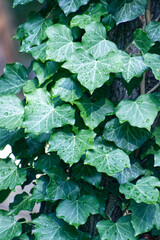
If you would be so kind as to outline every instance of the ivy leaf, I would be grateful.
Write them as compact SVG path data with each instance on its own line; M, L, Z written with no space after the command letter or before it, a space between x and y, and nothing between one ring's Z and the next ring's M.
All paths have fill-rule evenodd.
M127 167L130 168L130 161L128 155L121 150L119 149L115 149L113 150L108 147L103 146L103 148L97 145L98 146L95 146L94 150L88 151L87 150L85 162L83 163L96 167L97 171L106 173L107 175L112 176L119 172L120 172L125 168Z
M146 176L148 177L143 177L136 182L136 184L131 183L127 183L122 185L120 185L120 192L124 194L128 200L129 199L131 198L133 199L138 203L144 202L145 203L150 204L154 204L158 201L159 193L158 189L155 187L160 187L160 182L156 177L150 176Z
M37 159L35 163L35 167L36 169L44 171L46 169L50 169L54 166L59 164L60 160L56 153L53 153L49 155L47 154L42 155Z
M102 57L97 60L91 55L86 51L81 50L77 50L67 61L67 62L62 65L65 68L69 70L74 73L78 73L78 79L82 85L86 87L92 94L95 89L101 87L108 79L109 81L109 74L112 72L120 72L123 70L122 67L122 63L120 54L115 52L109 52L106 56Z
M4 69L4 73L0 78L0 95L4 95L17 94L22 89L26 82L28 78L27 70L25 68L22 64L18 63L13 63L11 64L7 64L5 68Z
M114 111L113 104L106 98L102 98L94 102L93 102L88 98L84 95L80 100L75 102L75 103L78 107L80 111L80 114L84 121L87 126L92 130L98 126L102 121L104 121L106 116L115 114L114 113Z
M140 28L139 28L135 30L133 34L134 38L134 44L141 50L142 54L146 54L155 43L151 40L148 37L146 33L147 32L145 32Z
M116 25L117 24L124 22L130 21L136 18L141 15L145 14L146 0L132 0L128 1L124 0L111 0L107 1L109 5L109 9L112 14L114 17L116 21Z
M46 33L49 39L47 43L47 52L46 50L47 59L59 62L63 62L69 58L73 54L75 50L81 47L81 44L77 42L73 42L73 40L72 33L70 29L64 25L60 24L55 24L47 28Z
M89 1L90 0L66 0L68 1L64 0L58 0L59 5L64 12L66 16L70 13L72 12L76 12L82 5L86 5Z
M25 210L32 211L33 208L35 203L34 201L31 201L30 196L25 192L21 193L23 194L17 194L14 199L14 201L12 204L11 202L9 206L10 212L9 210L9 215L12 214L17 215L21 210Z
M90 214L94 214L98 213L99 209L99 205L98 201L94 196L84 195L82 196L76 200L73 201L69 200L66 199L66 200L60 202L56 210L56 213L57 217L62 218L68 223L71 225L75 226L77 228L81 225L85 223Z
M146 25L145 30L149 37L153 42L160 41L160 22L155 21L151 21L150 23Z
M97 3L94 8L91 8L91 10L86 12L86 13L81 15L77 15L73 17L70 23L70 26L73 27L77 26L83 29L88 25L91 23L96 22L100 22L101 18L101 16L103 16L107 15L107 11L105 7L101 4Z
M129 208L132 212L132 220L131 220L133 227L135 231L135 234L136 236L143 233L150 231L154 226L156 222L155 221L155 217L157 214L159 209L158 204L156 205L154 205L142 203L137 204L136 202L132 201L129 207Z
M23 169L18 168L12 161L11 159L6 160L8 161L0 160L0 190L3 190L9 188L12 190L14 190L17 185L22 185L26 179L26 171Z
M141 175L142 175L146 172L145 171L140 165L138 162L136 162L132 164L131 167L132 168L125 168L122 172L118 173L115 176L114 174L114 178L116 178L120 184L124 184L135 179Z
M33 70L36 74L37 77L39 81L39 84L42 84L43 83L50 78L57 72L59 66L58 63L52 61L48 61L44 64L40 62L36 62L36 60L33 64Z
M74 102L74 101L80 98L81 98L82 94L82 89L79 83L79 82L74 81L70 78L63 78L57 81L56 82L54 86L51 90L51 94L53 98L54 97L60 96L60 97L63 101L70 102L72 105Z
M82 38L82 42L84 49L88 50L90 54L92 54L95 59L102 57L106 55L111 51L113 51L117 52L118 50L116 44L108 40L106 40L107 34L106 35L106 30L102 23L92 23L88 25L85 28L86 33L84 34Z
M156 167L160 167L160 150L154 153L154 166Z
M31 53L34 59L39 60L44 63L46 60L46 56L47 42L44 42L39 45L37 46L34 46L30 48L27 50L25 48L25 52L27 53Z
M145 129L134 127L131 126L127 123L120 124L118 119L116 118L115 118L110 121L106 123L104 130L103 136L106 140L111 141L112 141L120 148L127 152L131 152L138 148L150 137L150 133Z
M8 212L3 210L0 210L0 238L1 240L12 239L15 237L20 236L22 230L21 228L21 224L15 220L13 216L8 216Z
M30 51L31 47L40 45L42 41L46 39L47 37L46 33L45 32L46 28L50 26L52 23L53 22L49 19L45 19L43 18L39 15L35 15L31 17L27 22L23 24L23 31L25 35L25 39L23 39L22 44L20 48L20 51L26 52Z
M10 130L9 132L9 130L0 128L0 149L3 149L8 143L11 146L13 146L16 141L20 139L23 135L23 129Z
M160 126L156 126L153 132L153 136L155 137L156 144L160 146Z
M118 105L116 108L116 114L120 121L120 123L126 122L127 121L133 126L141 128L145 128L149 130L150 130L151 126L153 123L158 113L158 108L159 102L157 99L157 98L150 94L146 94L138 97L135 101L131 100L122 100Z
M74 165L72 169L73 174L76 179L82 179L90 184L95 186L98 187L99 187L100 183L101 183L102 177L101 173L97 172L96 168L91 166L86 166L83 164L79 164L79 163L75 165Z
M145 64L151 68L153 72L154 76L155 74L156 79L160 80L160 62L159 64L160 60L160 55L156 54L152 54L148 53L144 55L145 63Z
M49 240L47 239L53 240L57 239L58 240L77 240L77 232L75 228L69 225L63 221L57 218L53 215L52 216L48 216L44 214L42 214L37 218L33 220L33 222L36 226L36 228L34 230L34 235L36 236L36 240Z
M6 128L9 130L13 130L17 128L18 127L22 127L23 122L23 118L24 110L23 105L21 101L18 97L13 95L8 95L10 96L1 96L0 99L0 127L2 128Z
M107 220L109 221L103 220L98 222L97 224L97 228L101 238L101 240L135 240L138 238L134 237L134 230L131 223L131 219L129 215L127 216L126 216L119 218L117 222L115 223L111 221Z
M52 134L49 143L49 147L48 151L57 151L57 152L61 159L63 159L65 162L70 164L70 166L79 161L82 155L85 154L85 151L92 148L93 147L94 139L96 134L93 131L89 130L81 130L75 135L71 132L68 133L60 131L56 133Z
M45 170L44 172L50 177L50 181L48 187L47 185L46 194L46 200L53 201L53 202L60 199L71 199L75 200L79 194L80 190L77 184L76 183L71 181L72 180L67 180L67 176L64 172L60 167L55 166L51 169Z
M32 0L14 0L13 5L13 7L15 7L20 4L23 5L27 4L28 3L34 1Z
M145 70L146 71L148 68L145 64L143 59L142 56L138 56L130 57L127 53L120 51L122 59L123 65L124 70L123 70L122 74L124 79L129 83L133 77L141 77Z
M31 197L31 201L33 200L39 203L39 202L46 201L46 190L49 183L49 177L46 175L41 176L36 182L36 185L34 186L33 191Z
M64 104L60 106L55 107L50 95L48 92L42 89L38 89L30 94L26 94L26 97L28 104L25 108L25 120L24 124L26 131L27 132L31 132L37 134L44 133L42 132L49 133L52 128L62 127L63 126L67 124L74 124L75 120L74 117L75 111L70 105Z

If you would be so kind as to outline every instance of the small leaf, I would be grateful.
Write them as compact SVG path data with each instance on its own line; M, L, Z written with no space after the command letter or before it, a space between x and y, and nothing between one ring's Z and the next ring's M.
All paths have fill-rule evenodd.
M96 134L93 131L89 130L81 130L75 135L72 133L71 132L67 133L60 131L51 135L51 138L49 142L49 147L48 151L57 151L57 152L61 159L63 159L65 162L70 164L71 165L79 161L82 155L85 154L85 151L92 148L93 147L94 139Z
M23 5L27 4L28 3L34 1L32 0L14 0L13 5L13 7L15 7L20 4Z
M136 18L141 15L145 14L146 0L132 0L128 1L124 0L110 0L106 2L109 4L109 9L110 11L113 15L115 19L117 24L124 22L130 21Z
M134 127L131 126L127 123L120 124L117 118L115 118L110 121L106 123L103 135L104 138L109 141L113 141L117 146L127 152L131 152L138 148L150 137L150 133L145 129Z
M130 168L130 161L128 155L121 150L119 149L115 149L113 150L108 147L104 147L106 146L104 144L103 148L99 146L95 146L94 150L90 151L87 151L86 155L85 164L87 164L93 166L97 168L97 171L106 173L107 175L112 176L119 172L120 172L125 168L127 167Z
M160 150L154 153L154 166L156 167L160 167Z
M160 55L156 54L154 54L148 53L144 55L145 63L145 64L151 68L153 72L153 75L154 73L156 79L160 80Z
M3 210L1 210L0 213L0 238L1 240L12 239L15 237L19 236L20 235L22 230L21 228L21 224L14 219L13 216L8 216L8 212Z
M49 133L52 128L62 127L63 126L67 124L74 124L74 117L75 111L70 105L64 104L60 106L55 107L50 95L48 92L42 89L37 89L37 90L29 94L25 94L28 103L26 107L25 108L25 120L24 124L26 131L27 132L31 132L37 134L44 133L42 132Z
M86 125L87 126L92 130L98 126L102 121L104 121L106 116L115 114L114 113L114 110L113 105L108 99L102 98L94 102L93 102L88 98L85 96L83 96L80 100L75 102L75 103L78 107L80 111L80 114L84 121Z
M36 236L36 240L56 240L54 239L61 240L77 240L77 232L75 228L69 225L63 221L57 218L53 215L52 216L48 216L44 214L42 214L37 218L33 220L33 222L36 226L34 230L34 235Z
M22 127L23 122L23 118L24 110L23 105L21 101L17 96L11 95L9 96L1 96L0 99L0 127L2 128L6 128L9 130L13 130L17 128L18 127Z
M158 205L154 205L142 203L137 204L136 202L132 201L129 207L129 208L132 212L132 220L131 220L133 227L135 231L135 235L138 235L149 231L154 227L155 221L155 216L157 212L158 208L157 209Z
M135 179L141 175L142 175L146 172L145 171L140 165L138 162L136 162L130 166L132 167L130 168L125 168L122 172L118 173L115 176L114 174L114 178L116 178L120 184L124 184Z
M10 209L9 214L12 214L17 215L21 210L25 210L32 211L33 208L35 203L34 201L31 201L30 196L25 192L21 193L23 194L17 194L14 199L14 202L12 203L10 203L9 208Z
M46 201L46 190L49 183L49 177L45 175L41 176L36 182L36 184L33 188L33 192L31 196L31 201L33 200L39 203L39 202Z
M53 98L54 97L60 96L60 97L63 101L70 102L72 105L74 102L74 101L80 98L81 98L82 94L82 89L79 83L80 82L74 81L70 78L63 78L57 81L56 82L54 86L51 90L51 94Z
M108 40L106 40L107 34L106 35L106 30L102 23L92 23L88 25L85 28L86 33L83 35L82 40L83 48L89 51L90 55L91 53L95 59L102 57L109 53L111 51L117 52L118 50L116 44Z
M18 168L12 161L11 159L8 159L8 161L0 160L0 190L3 190L9 188L12 190L14 190L17 185L22 185L26 179L26 171L23 169Z
M158 112L158 108L159 102L157 99L157 98L150 94L146 94L138 97L135 101L131 100L122 100L118 105L116 108L116 114L120 121L120 123L122 123L127 121L131 124L130 125L141 128L145 128L149 130L150 130L151 126L153 123L156 117Z
M73 40L72 33L70 29L64 25L60 24L55 24L47 28L46 33L49 39L47 43L47 52L46 50L47 59L59 62L63 62L71 57L75 50L81 47L81 44L77 42L73 42Z
M35 167L36 169L44 171L45 169L49 169L53 167L54 166L59 164L60 160L56 153L53 153L49 155L47 154L42 155L36 160L35 165Z
M43 42L43 43L37 46L34 46L27 50L25 49L24 51L27 53L31 53L34 59L39 60L44 63L46 60L46 56L47 42Z
M56 214L59 218L63 218L65 221L71 225L76 226L74 227L78 228L78 226L84 224L87 220L90 214L94 214L98 213L99 208L99 204L96 198L90 195L84 195L82 196L76 200L73 201L69 200L65 200L60 202L56 210Z
M101 220L103 221L98 222L97 227L99 233L101 238L101 240L135 240L138 238L134 237L134 230L132 226L130 216L125 216L120 218L119 218L117 222L115 223L111 221Z
M0 149L3 149L8 143L11 146L13 146L16 141L20 139L23 135L23 129L10 130L10 131L6 129L0 128Z
M145 70L146 71L148 68L145 64L143 59L142 56L136 56L130 57L127 53L120 51L122 59L123 65L124 70L123 70L122 74L124 79L129 83L133 77L141 77Z
M155 42L158 41L160 41L160 22L152 21L150 23L146 25L145 30L151 40Z
M154 44L154 42L148 38L147 34L140 28L139 28L135 30L133 34L134 36L134 42L136 46L140 49L143 54L146 54Z
M154 204L158 201L159 193L158 189L155 187L160 187L160 182L156 177L150 176L146 176L148 177L143 177L136 182L136 184L131 183L127 183L122 185L120 185L120 189L119 189L121 193L125 194L126 198L128 199L132 198L133 199L138 203L144 202L145 203L150 204Z
M95 89L101 87L108 79L109 81L109 74L112 72L120 72L123 70L122 67L122 63L120 54L115 52L110 52L105 56L98 59L93 58L92 55L85 51L81 50L78 50L67 60L68 61L61 66L69 70L74 73L78 73L78 79L82 85L86 87L92 94Z
M26 82L28 78L27 70L25 68L22 64L18 63L13 63L11 64L7 64L5 68L4 69L4 73L0 78L0 96L2 95L6 95L17 94L22 89Z
M160 147L160 126L156 126L153 132L153 136L155 137L156 145L157 143Z
M66 0L68 1L64 0L58 0L59 5L66 15L66 17L69 13L74 12L76 12L81 6L86 4L90 1L88 0Z

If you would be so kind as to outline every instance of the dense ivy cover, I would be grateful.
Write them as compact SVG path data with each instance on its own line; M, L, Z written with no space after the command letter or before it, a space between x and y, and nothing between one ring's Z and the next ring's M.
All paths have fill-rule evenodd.
M0 150L10 143L15 160L12 160L10 155L5 159L0 159L0 202L2 202L17 185L25 186L34 181L34 186L29 195L25 192L15 196L14 202L10 203L8 211L0 210L0 239L5 240L49 240L134 240L143 239L145 233L149 232L150 236L160 236L160 127L155 125L155 120L159 118L160 104L160 94L154 89L133 99L130 97L119 102L112 101L111 84L119 78L130 93L143 80L146 72L151 70L156 80L160 80L160 56L156 50L160 40L160 22L153 19L141 28L137 28L133 33L133 43L137 50L137 54L133 54L119 48L109 37L109 31L117 25L124 24L137 18L143 18L150 1L140 0L37 0L41 6L39 13L32 12L25 23L19 26L15 38L20 41L20 52L30 53L33 57L32 65L27 69L20 63L7 64L0 79ZM36 214L31 214L31 221L17 220L13 218L22 210L32 211L36 202L41 204L40 212ZM13 0L13 7L26 4L34 0ZM23 89L24 101L21 100L15 95ZM27 79L32 68L35 74L34 79ZM119 214L114 213L114 209L118 209Z

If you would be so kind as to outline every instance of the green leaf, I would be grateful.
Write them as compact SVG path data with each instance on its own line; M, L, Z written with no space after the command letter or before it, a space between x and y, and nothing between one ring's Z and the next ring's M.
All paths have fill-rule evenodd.
M146 54L154 44L154 42L148 38L147 34L140 28L139 28L135 30L133 34L134 38L134 44L141 50L142 54Z
M133 198L137 203L145 202L144 203L150 204L154 204L158 201L159 193L158 189L155 187L160 187L160 182L156 177L150 176L146 176L148 177L143 177L136 182L136 184L130 183L125 183L127 184L120 185L120 192L124 194L127 199Z
M13 63L11 64L7 64L5 68L4 69L4 73L0 78L0 95L4 95L17 94L22 89L26 82L28 78L27 70L25 68L22 64L18 63Z
M102 98L94 102L93 102L88 98L84 95L80 100L75 102L75 103L78 107L80 111L80 114L84 121L86 125L87 126L92 130L98 126L102 121L104 121L106 116L115 114L114 113L114 110L113 105L108 99Z
M156 167L160 167L160 150L154 153L154 166Z
M146 25L145 30L151 40L155 42L158 41L160 41L160 22L152 21L150 23Z
M9 214L12 214L17 215L21 210L25 210L32 211L33 208L35 203L34 201L31 201L30 196L31 195L29 195L25 192L21 193L23 194L17 194L14 199L14 202L12 203L10 203L9 208L10 209Z
M13 163L11 159L6 160L8 161L0 160L0 190L3 190L9 188L12 190L14 190L17 185L22 185L26 179L26 171L23 169L18 168L15 163Z
M160 126L156 126L153 132L153 136L155 137L156 144L160 146Z
M83 29L84 28L91 23L96 22L100 22L101 18L101 16L105 16L107 13L107 11L105 7L101 4L97 3L94 8L91 8L91 10L86 12L84 13L86 14L78 15L74 16L71 21L70 24L71 27L73 27L77 26Z
M122 63L120 54L115 52L109 52L106 56L102 57L97 60L91 55L86 51L86 52L82 50L77 50L70 58L67 62L62 65L65 68L69 70L74 73L78 73L78 79L82 85L86 87L92 94L95 89L101 87L108 79L109 81L109 76L111 72L121 72L122 70Z
M156 79L160 80L160 55L156 54L154 54L148 53L144 55L145 63L145 64L151 68L153 72L153 75L154 73Z
M24 51L27 53L31 53L34 59L39 60L44 63L46 60L46 56L47 42L43 42L43 43L37 46L34 46L27 50Z
M52 128L62 127L63 126L67 124L74 124L75 120L74 117L75 111L70 105L64 104L60 106L55 107L50 95L48 92L42 89L37 89L37 90L29 94L25 94L28 103L26 107L25 108L25 120L24 124L26 131L27 132L31 132L37 134L44 133L42 132L49 133Z
M21 224L14 219L13 216L8 216L8 212L3 210L1 210L0 213L0 238L1 240L12 239L15 237L19 236L20 235L22 230L21 229Z
M51 94L53 98L54 97L60 96L60 97L63 101L70 102L72 105L74 102L74 101L80 98L81 98L82 94L82 89L79 83L75 81L70 78L63 78L57 81L56 82L54 86L51 90Z
M113 141L117 146L127 152L131 152L138 148L150 137L150 133L145 129L134 127L131 126L127 123L120 124L118 119L116 118L115 118L110 121L106 123L103 135L104 138L109 141Z
M66 200L60 202L56 210L56 213L57 217L62 218L68 223L71 225L75 226L77 228L81 225L85 223L90 214L94 214L98 213L99 209L99 204L97 200L94 196L84 195L82 196L76 200L73 201L69 200L66 199Z
M13 130L17 128L18 127L22 127L23 122L23 118L24 110L23 105L21 101L17 96L11 95L9 96L1 96L0 99L0 127L2 128L6 128L9 130Z
M75 135L71 132L68 133L60 131L51 135L51 138L49 142L49 147L48 151L57 151L57 152L61 159L63 159L65 162L70 164L71 165L79 161L82 155L85 154L85 151L92 148L93 147L94 139L96 134L93 131L89 130L81 130Z
M115 223L111 221L101 220L103 221L98 222L97 227L99 233L101 238L101 240L135 240L138 238L134 237L134 230L132 226L130 216L125 216L120 218L119 218L117 222Z
M81 44L77 42L73 42L73 40L72 33L70 29L64 25L60 24L55 24L47 28L46 33L49 39L47 43L47 52L46 50L47 59L59 62L63 62L69 58L71 57L75 50L81 47Z
M60 160L56 153L53 153L49 155L47 154L42 155L36 160L35 165L35 167L36 169L44 171L45 169L49 169L53 167L54 166L59 164Z
M64 0L58 0L59 5L64 12L66 16L70 13L72 12L76 12L82 5L86 5L89 1L90 0L66 0L68 1Z
M116 108L116 114L120 121L120 123L122 123L127 121L131 124L130 125L141 128L145 128L149 130L150 130L151 126L153 123L156 117L158 112L158 108L159 102L153 95L149 94L145 94L138 97L135 101L131 100L122 100L118 105Z
M145 13L146 1L147 0L132 0L128 1L124 0L111 0L107 1L109 5L109 9L115 19L117 24L124 22L130 21Z
M14 0L13 5L13 7L15 7L20 4L23 5L27 4L28 3L34 1L32 0Z
M86 33L83 35L82 40L83 48L89 51L90 55L91 53L95 59L102 57L109 53L111 51L117 52L118 50L116 44L108 40L106 40L107 35L106 30L102 23L92 23L88 25L85 28Z
M132 164L131 167L132 168L125 168L122 172L118 173L115 176L114 174L114 178L116 178L120 184L124 184L135 179L141 175L142 175L146 172L145 171L140 165L138 162L136 162Z
M150 231L154 226L156 222L155 223L155 218L157 214L159 209L158 204L156 205L154 205L142 203L137 204L136 202L132 201L129 207L129 208L132 212L132 220L131 220L133 227L135 231L135 235L137 235Z
M64 172L62 168L55 166L51 169L45 170L44 172L50 177L50 181L48 187L47 185L46 193L46 197L45 199L53 202L60 199L68 199L75 200L79 194L80 190L78 186L75 182L71 182L73 181L67 179L67 175Z
M46 189L49 183L49 177L45 175L41 176L36 182L36 185L34 186L32 195L31 196L31 201L34 200L39 203L39 202L46 201Z
M79 163L75 165L74 165L72 169L73 175L76 179L82 179L87 182L94 186L99 187L100 183L101 183L102 177L101 173L97 172L96 168L91 166L87 166L83 164Z
M20 139L23 135L23 129L10 130L9 132L9 130L0 128L0 149L3 149L8 143L11 146L13 146L16 141Z
M36 228L34 230L34 234L36 238L36 240L56 240L54 239L61 240L78 240L77 237L77 232L75 228L71 226L70 226L66 223L64 221L60 220L53 215L53 217L42 214L41 216L36 219L33 220L33 222L36 226Z
M128 155L121 150L119 149L115 149L113 150L108 147L103 146L103 148L97 145L94 149L95 150L87 151L86 155L85 164L87 164L96 167L97 171L106 173L107 175L112 176L119 172L120 172L125 168L127 167L130 168L130 161Z
M33 70L36 74L37 77L39 81L39 84L41 84L47 80L48 79L52 77L57 71L59 66L58 63L52 61L48 61L44 64L40 62L36 62L36 60L33 64Z
M141 77L142 75L148 68L145 64L143 59L142 56L136 56L130 57L127 53L120 51L122 59L123 65L123 69L124 69L122 73L123 78L129 83L133 77Z
M23 30L25 37L25 38L22 42L22 44L20 48L20 51L27 52L31 50L31 47L35 46L39 46L43 40L44 40L48 37L47 36L45 32L46 28L52 24L52 21L49 19L42 18L40 15L33 15L27 22L23 24Z

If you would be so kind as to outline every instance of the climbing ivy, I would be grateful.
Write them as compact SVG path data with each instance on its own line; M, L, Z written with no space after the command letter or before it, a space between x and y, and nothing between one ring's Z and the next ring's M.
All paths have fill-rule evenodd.
M0 150L8 144L12 147L12 153L5 159L0 159L0 202L7 198L8 194L19 185L23 188L30 183L35 183L29 195L25 192L16 195L13 202L9 206L9 211L0 210L0 240L19 240L89 240L133 240L144 239L146 233L153 237L160 236L160 129L158 125L160 106L160 96L158 90L159 83L150 90L144 94L145 75L149 72L155 80L160 80L160 56L158 50L160 38L160 23L155 18L151 19L151 2L146 0L38 0L40 7L39 12L33 12L28 16L28 20L19 26L15 38L20 41L20 52L31 54L33 59L28 69L20 63L7 64L0 79ZM118 47L111 37L111 31L138 18L142 20L142 28L137 27L132 33L132 40L129 45L136 48L136 53ZM113 83L120 80L130 95L118 102L113 100ZM14 217L22 210L30 211L31 221L26 221L22 219L16 221ZM13 7L30 3L35 0L13 0ZM41 207L38 213L31 214L35 203L40 203ZM135 99L131 93L140 86L141 91ZM22 89L24 96L24 101L20 100L17 95ZM34 77L29 77L32 69L35 73Z

